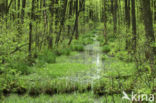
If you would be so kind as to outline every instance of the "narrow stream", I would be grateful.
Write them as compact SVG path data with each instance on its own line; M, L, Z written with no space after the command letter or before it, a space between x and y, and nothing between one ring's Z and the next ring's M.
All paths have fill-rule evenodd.
M69 57L71 58L71 62L76 63L88 64L88 65L92 64L96 66L93 66L90 70L86 72L87 71L83 72L78 72L75 76L75 74L71 76L65 77L67 79L74 82L78 82L84 84L84 83L88 83L93 84L93 81L99 79L100 79L101 75L100 76L101 71L105 70L103 69L104 67L104 63L103 63L101 58L102 54L102 52L100 47L100 43L101 42L97 41L97 37L94 38L94 43L92 44L86 45L85 48L84 52L80 52L80 53L74 56Z

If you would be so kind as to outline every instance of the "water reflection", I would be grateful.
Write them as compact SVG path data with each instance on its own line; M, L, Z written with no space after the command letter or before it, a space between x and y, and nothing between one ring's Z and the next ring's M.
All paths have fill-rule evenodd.
M86 72L87 71L83 72L79 72L76 74L71 75L73 76L65 77L71 80L72 81L76 81L77 83L77 81L81 83L90 83L92 84L94 80L99 79L100 79L101 73L102 70L103 72L104 63L103 63L101 58L102 54L100 46L100 43L95 39L94 43L92 44L86 45L84 51L79 53L79 54L69 57L71 58L71 62L76 63L88 64L88 65L92 64L96 66L93 66L90 70Z

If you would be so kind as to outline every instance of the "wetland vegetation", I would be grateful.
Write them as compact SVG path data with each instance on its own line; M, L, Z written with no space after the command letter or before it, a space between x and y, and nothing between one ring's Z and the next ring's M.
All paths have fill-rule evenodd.
M154 103L156 94L156 32L156 0L75 0L0 0L0 103L144 103L149 102ZM122 98L127 94L130 98ZM137 95L131 100L133 93ZM141 94L147 94L143 97L139 97Z

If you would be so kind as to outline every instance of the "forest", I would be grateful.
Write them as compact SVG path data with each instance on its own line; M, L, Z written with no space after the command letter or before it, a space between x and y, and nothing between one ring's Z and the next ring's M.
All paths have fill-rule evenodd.
M155 103L156 101L156 21L156 0L0 0L0 103Z

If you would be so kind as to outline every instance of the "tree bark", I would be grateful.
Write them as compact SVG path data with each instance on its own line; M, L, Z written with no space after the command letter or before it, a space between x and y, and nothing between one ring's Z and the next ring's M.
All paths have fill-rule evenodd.
M132 40L133 42L132 45L133 43L132 47L135 53L136 49L136 40L137 36L136 29L136 19L135 6L135 0L130 0L132 1L131 5L132 3L132 30L133 36L133 40Z
M32 24L34 17L34 12L35 0L32 0L32 4L31 15L31 21L29 25L29 49L28 47L29 54L29 58L33 57L32 56L32 51L31 53L32 45L32 31L33 25Z
M22 1L22 5L21 18L21 22L23 25L24 21L25 10L26 4L26 0L24 0Z
M78 5L79 1L80 0L76 0L76 32L75 37L77 40L79 36L78 32L79 33L78 29L79 31L78 27L79 28L78 24L79 26L78 20L79 22L79 9L78 11L79 8L78 7L79 3Z
M62 31L63 27L64 27L65 17L67 6L68 0L65 0L64 3L64 8L62 16L62 19L60 23L61 23L60 26L60 30L56 38L55 44L59 44L57 43L59 42Z
M103 7L104 11L103 9L104 13L104 19L103 17L104 21L104 31L105 43L107 43L107 11L106 13L107 9L107 0L102 1L104 2L104 9Z
M0 16L3 16L6 12L6 1L5 0L1 0L0 3Z
M117 11L118 7L118 0L115 0L115 2L113 10L113 16L114 28L114 32L116 35L117 31L117 13L118 9Z
M125 19L126 25L128 28L129 30L130 24L130 0L125 0Z
M156 47L151 47L151 44L155 42L154 32L153 27L153 23L152 14L150 6L150 0L142 0L143 11L144 17L143 16L144 19L145 33L147 40L147 47L149 48L148 53L149 56L146 56L147 59L151 59L150 60L152 63L154 59L154 54L156 54Z
M126 37L126 49L127 51L130 45L129 37L128 33L130 26L130 0L125 0L125 18L126 30L126 34L127 32Z

